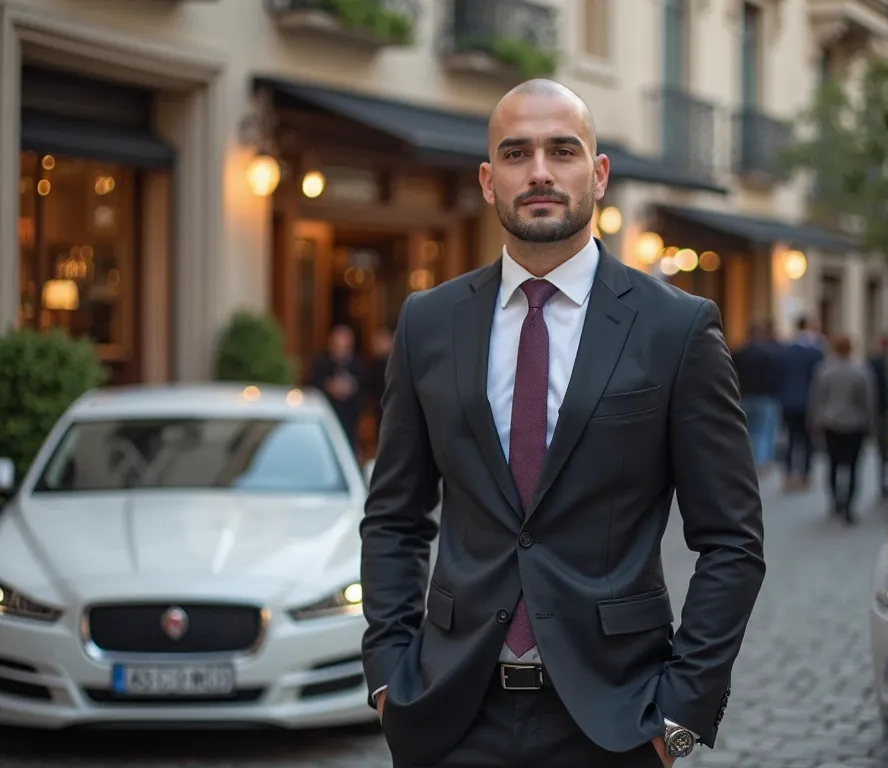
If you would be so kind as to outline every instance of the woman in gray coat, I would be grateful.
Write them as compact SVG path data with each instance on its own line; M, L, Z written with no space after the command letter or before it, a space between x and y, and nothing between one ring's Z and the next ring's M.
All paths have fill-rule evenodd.
M853 523L851 504L855 493L858 461L864 439L876 429L878 415L875 384L872 373L866 366L851 359L852 345L848 336L837 336L832 341L833 354L821 363L815 373L812 385L809 410L810 428L812 433L823 438L829 458L829 486L833 501L832 512ZM846 478L844 488L840 488L840 477L843 473Z

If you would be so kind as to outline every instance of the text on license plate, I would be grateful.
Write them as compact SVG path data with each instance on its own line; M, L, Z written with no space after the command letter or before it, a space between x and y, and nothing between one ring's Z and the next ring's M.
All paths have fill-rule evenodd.
M156 696L160 695L177 696L211 696L226 695L232 693L235 687L235 678L233 666L225 664L181 665L133 665L115 664L113 668L113 677L112 686L115 693L136 696Z

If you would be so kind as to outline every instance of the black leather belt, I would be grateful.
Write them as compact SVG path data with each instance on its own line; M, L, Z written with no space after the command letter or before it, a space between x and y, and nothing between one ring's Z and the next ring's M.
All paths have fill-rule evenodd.
M499 663L497 670L497 676L503 689L517 691L528 691L539 690L553 687L542 665L536 664L521 664Z

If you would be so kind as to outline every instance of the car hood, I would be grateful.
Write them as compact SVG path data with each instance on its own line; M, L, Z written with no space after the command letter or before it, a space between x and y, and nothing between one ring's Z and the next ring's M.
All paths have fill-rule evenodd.
M62 599L132 597L190 594L231 599L233 591L243 597L267 600L274 593L287 593L301 584L306 598L343 580L343 586L356 578L360 548L359 523L362 509L358 499L347 497L291 497L221 493L144 493L49 495L21 499L11 516L4 515L0 529L0 552L16 558L10 548L18 538L58 590L68 593ZM22 562L24 573L35 571Z

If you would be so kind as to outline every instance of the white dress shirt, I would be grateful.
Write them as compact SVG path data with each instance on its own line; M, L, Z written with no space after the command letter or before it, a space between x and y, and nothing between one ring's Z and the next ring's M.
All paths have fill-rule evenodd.
M549 336L549 382L547 408L547 447L551 444L560 408L572 374L586 315L587 306L599 260L599 251L593 238L574 256L543 277L559 290L542 308ZM527 297L520 288L522 283L536 277L512 259L504 247L502 259L502 277L499 297L493 319L490 342L487 393L503 452L507 462L509 458L511 415L521 329L528 310ZM505 644L499 660L509 662L542 663L536 646L518 658Z

